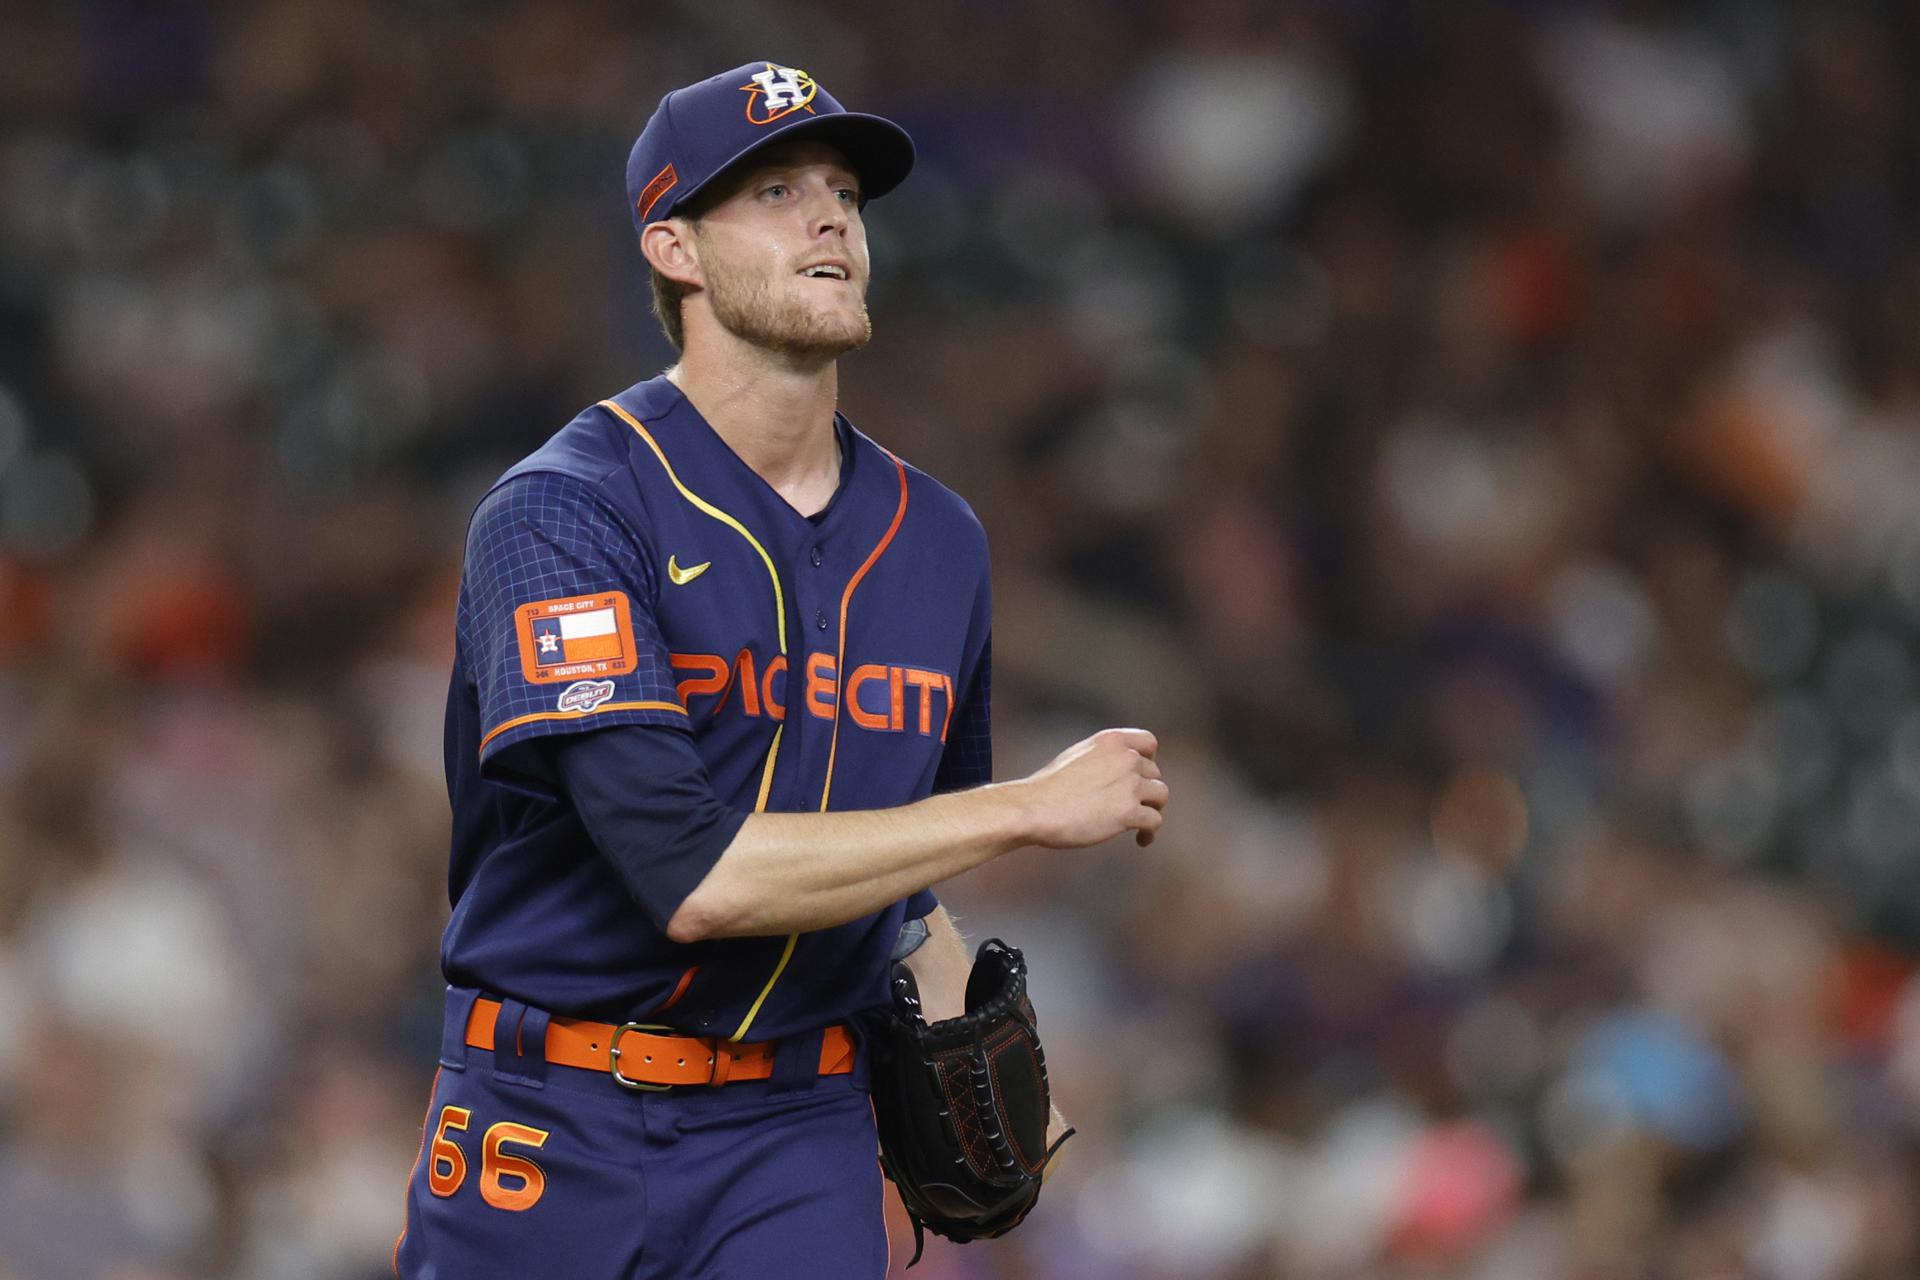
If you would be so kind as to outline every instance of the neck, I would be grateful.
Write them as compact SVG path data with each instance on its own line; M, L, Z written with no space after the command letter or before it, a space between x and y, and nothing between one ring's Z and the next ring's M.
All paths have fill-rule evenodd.
M840 458L832 420L837 402L837 364L832 360L801 360L720 335L721 341L690 342L680 361L665 373L732 450L802 514L811 514L826 505L838 483Z

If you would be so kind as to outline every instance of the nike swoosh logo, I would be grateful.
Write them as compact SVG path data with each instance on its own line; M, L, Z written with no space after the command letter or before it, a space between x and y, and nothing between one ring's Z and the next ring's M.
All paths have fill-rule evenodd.
M711 566L711 561L705 562L683 569L678 566L675 557L670 555L667 568L670 580L676 585L685 585L705 572Z

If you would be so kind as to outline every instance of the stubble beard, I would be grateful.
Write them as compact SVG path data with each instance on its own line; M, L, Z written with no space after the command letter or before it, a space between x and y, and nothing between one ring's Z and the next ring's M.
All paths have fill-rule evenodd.
M710 260L706 267L706 286L714 319L725 330L741 340L799 361L826 362L865 346L871 338L872 325L864 299L854 316L843 313L819 314L791 295L777 295L768 281Z

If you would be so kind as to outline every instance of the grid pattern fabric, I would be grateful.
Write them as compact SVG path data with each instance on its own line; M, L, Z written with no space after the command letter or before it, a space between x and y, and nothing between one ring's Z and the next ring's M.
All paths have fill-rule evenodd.
M955 712L933 787L935 793L964 790L991 782L993 769L990 703L991 667L991 639L990 635L983 647L973 678L968 686L961 704Z
M469 530L457 621L458 648L477 693L483 738L504 724L534 716L488 740L482 758L490 758L506 746L533 737L621 723L686 725L684 713L621 706L637 702L679 703L668 652L654 616L655 578L641 539L586 480L555 472L531 472L516 475L492 491L477 508ZM628 594L638 666L615 680L614 693L589 716L562 717L557 712L562 685L529 683L522 672L514 610L529 603L617 590Z

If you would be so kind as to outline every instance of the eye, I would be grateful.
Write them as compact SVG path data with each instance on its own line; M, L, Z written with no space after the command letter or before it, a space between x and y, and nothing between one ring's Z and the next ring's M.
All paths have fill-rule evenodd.
M762 190L762 196L773 199L783 199L789 194L790 189L785 183L773 183Z
M843 203L858 206L860 202L859 192L851 187L841 187L836 189L836 195Z

